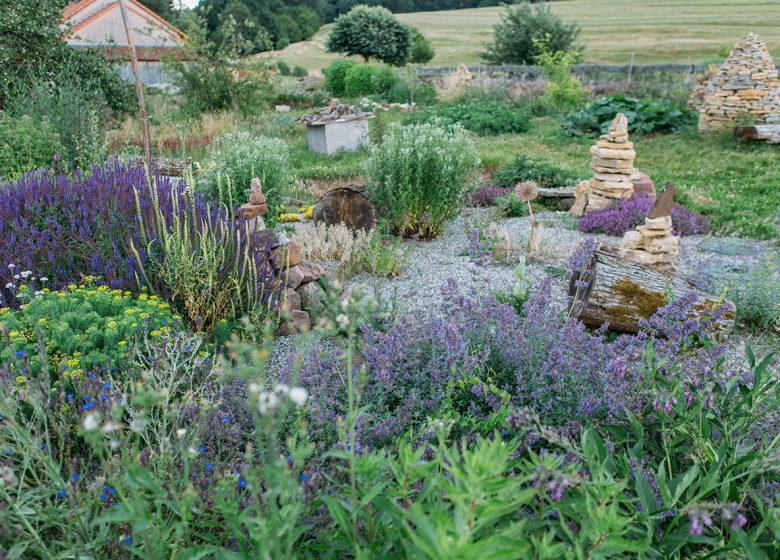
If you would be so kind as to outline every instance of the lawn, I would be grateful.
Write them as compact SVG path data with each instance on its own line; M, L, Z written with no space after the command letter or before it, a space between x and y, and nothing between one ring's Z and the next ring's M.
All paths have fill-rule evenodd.
M758 33L767 43L770 50L780 50L780 0L729 2L718 0L689 0L682 5L678 0L571 0L551 3L552 10L568 21L577 21L582 28L582 42L586 45L585 62L626 64L632 51L637 64L658 63L694 63L708 61L723 55L722 50L750 31ZM398 14L399 19L420 29L433 40L438 52L430 65L451 65L461 63L479 63L484 43L491 39L493 26L498 22L502 7L489 7L476 9ZM325 52L324 45L330 26L325 26L310 40L291 45L270 55L293 65L301 65L309 69L321 69L338 57Z

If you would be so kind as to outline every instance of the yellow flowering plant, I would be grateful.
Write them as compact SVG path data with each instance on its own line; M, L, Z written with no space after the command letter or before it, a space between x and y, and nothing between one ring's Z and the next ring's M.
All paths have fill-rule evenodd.
M136 337L146 335L151 331L166 332L178 328L178 319L166 304L154 296L133 297L126 293L103 286L86 285L82 287L74 285L70 290L43 293L18 310L4 308L0 313L0 361L15 356L28 355L32 360L33 367L39 367L38 338L42 333L49 363L56 372L66 378L77 378L94 364L120 364L125 361Z

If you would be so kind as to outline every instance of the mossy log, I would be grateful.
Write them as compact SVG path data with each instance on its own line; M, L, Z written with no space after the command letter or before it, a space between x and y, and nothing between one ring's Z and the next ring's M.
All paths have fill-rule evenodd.
M602 244L597 249L588 269L582 275L572 278L569 285L569 296L573 298L572 315L587 325L597 327L608 324L610 330L627 333L638 333L640 319L648 319L661 307L667 304L670 298L674 299L697 289L695 285L681 276L662 272L654 268L629 261L617 255L617 246ZM736 314L733 302L723 301L727 308L719 329L726 336L733 328ZM719 302L719 298L703 292L700 304L693 314L708 314Z
M780 143L780 124L759 124L753 125L737 126L734 130L734 134L735 138L758 140L763 140L769 143L776 144Z

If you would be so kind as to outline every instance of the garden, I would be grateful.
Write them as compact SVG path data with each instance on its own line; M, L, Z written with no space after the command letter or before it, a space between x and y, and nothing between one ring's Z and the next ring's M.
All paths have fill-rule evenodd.
M215 42L193 15L191 62L167 61L174 87L144 89L153 157L146 159L134 89L95 53L65 48L56 18L44 10L22 14L39 41L36 52L0 49L0 558L777 558L780 553L780 165L777 144L735 139L733 129L768 111L771 96L749 99L729 127L702 126L730 110L710 103L747 61L767 61L752 90L774 86L780 114L780 83L766 48L750 34L699 82L658 76L635 82L577 75L572 68L582 55L577 26L560 21L540 3L505 8L486 57L520 53L543 70L544 80L468 70L426 77L414 65L434 57L429 40L382 8L359 6L336 18L326 48L343 56L321 72L239 55L256 50L227 17ZM338 127L356 134L348 148L324 154L312 136L342 142Z

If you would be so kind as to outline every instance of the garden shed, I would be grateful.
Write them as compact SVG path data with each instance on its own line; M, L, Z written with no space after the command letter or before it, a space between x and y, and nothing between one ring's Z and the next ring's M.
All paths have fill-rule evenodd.
M79 0L68 5L63 12L63 25L68 28L67 43L75 48L97 47L103 51L107 58L129 61L130 57L128 43L118 0ZM126 0L127 13L137 51L140 71L143 82L149 85L163 85L170 82L163 71L162 60L167 56L176 56L185 42L185 34L149 9L135 0ZM121 75L128 80L133 80L129 62L121 68Z

